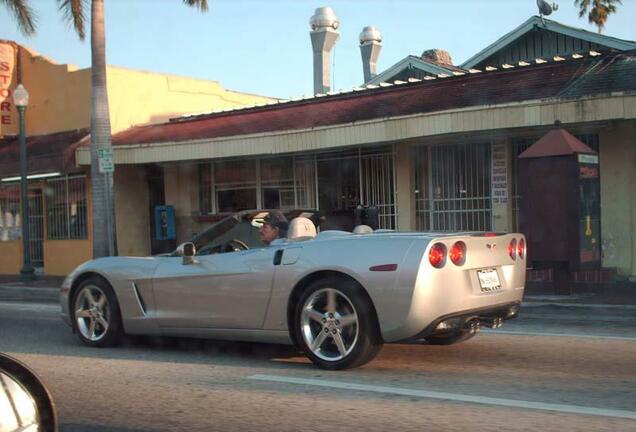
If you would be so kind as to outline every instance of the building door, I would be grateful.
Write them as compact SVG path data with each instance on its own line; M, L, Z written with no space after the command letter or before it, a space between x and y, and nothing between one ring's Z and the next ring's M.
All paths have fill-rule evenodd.
M29 226L30 234L29 238L31 261L33 267L38 267L42 268L44 266L43 253L44 225L43 203L42 190L40 189L29 189Z
M331 154L317 155L318 200L319 210L325 214L327 218L322 229L339 229L351 231L354 227L354 209L361 204L360 193L360 176L358 155L356 151L351 154Z
M361 204L365 206L377 206L379 215L379 228L384 229L396 229L396 224L395 189L393 155L390 149L386 151L375 151L360 155L361 197Z

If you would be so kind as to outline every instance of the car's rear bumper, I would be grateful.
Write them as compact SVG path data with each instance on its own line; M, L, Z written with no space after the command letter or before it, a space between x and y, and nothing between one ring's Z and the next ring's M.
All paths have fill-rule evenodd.
M480 327L499 327L503 321L515 318L519 315L520 300L506 303L452 313L441 316L435 319L421 331L413 336L404 339L397 342L415 342L433 334L438 334L451 333L459 330L474 331L478 331Z

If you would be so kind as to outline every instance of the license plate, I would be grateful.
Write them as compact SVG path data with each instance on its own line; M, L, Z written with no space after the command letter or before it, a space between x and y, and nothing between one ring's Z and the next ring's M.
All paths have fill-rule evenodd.
M478 270L477 272L482 292L490 292L500 290L501 286L496 269L488 269L484 270Z

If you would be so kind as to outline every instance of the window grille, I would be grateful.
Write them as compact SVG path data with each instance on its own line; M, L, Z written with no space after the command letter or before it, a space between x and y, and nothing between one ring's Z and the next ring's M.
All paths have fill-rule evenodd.
M52 240L87 239L87 213L86 190L86 180L85 176L76 176L72 177L66 176L65 177L52 179L47 180L46 202L47 214L47 239Z
M395 229L397 214L395 203L395 196L394 161L392 153L381 153L364 154L360 156L361 186L362 186L361 197L361 205L374 206L378 207L379 217L379 228L386 229Z
M418 148L416 152L416 202L417 226L419 230L448 231L491 231L492 223L491 196L491 143L468 143L455 145L438 145Z
M0 242L17 240L21 239L20 218L20 188L18 184L0 185Z

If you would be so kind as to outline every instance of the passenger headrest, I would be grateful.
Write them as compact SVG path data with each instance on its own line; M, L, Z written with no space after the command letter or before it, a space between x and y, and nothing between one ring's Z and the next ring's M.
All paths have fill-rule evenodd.
M373 232L373 230L370 226L366 225L358 225L354 228L353 233L356 234L365 234Z
M315 226L311 220L307 218L303 217L295 217L290 223L288 231L288 239L292 240L307 239L312 238L316 236L316 230Z

